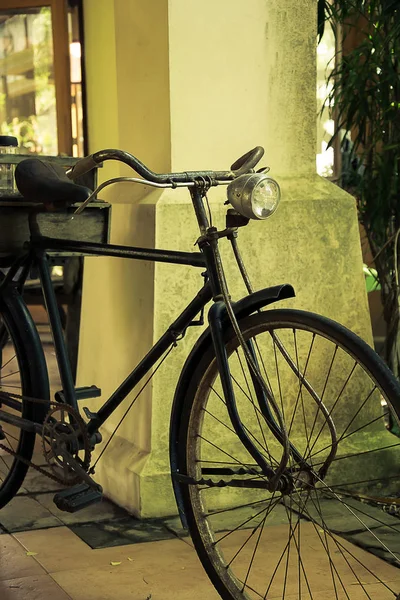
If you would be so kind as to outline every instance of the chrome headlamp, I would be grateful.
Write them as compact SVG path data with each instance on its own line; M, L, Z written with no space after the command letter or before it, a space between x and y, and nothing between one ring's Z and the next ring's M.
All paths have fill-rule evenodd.
M229 184L227 190L228 201L230 202L237 212L250 219L267 219L276 209L280 200L280 189L278 183L267 175L262 173L251 173L240 176Z

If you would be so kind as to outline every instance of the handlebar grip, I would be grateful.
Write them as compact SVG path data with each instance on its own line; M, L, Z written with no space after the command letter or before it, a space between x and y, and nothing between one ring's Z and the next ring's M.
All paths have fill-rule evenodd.
M231 167L231 170L235 172L236 175L247 173L251 169L256 166L259 161L260 161L264 154L264 147L258 146L253 149L249 151L241 157L234 162Z
M93 155L88 156L83 158L78 161L75 165L67 174L70 179L74 180L81 176L90 171L97 166L98 163L94 160Z

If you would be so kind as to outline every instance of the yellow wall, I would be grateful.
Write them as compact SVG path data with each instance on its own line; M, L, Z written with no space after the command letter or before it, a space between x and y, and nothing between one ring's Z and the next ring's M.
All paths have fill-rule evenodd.
M88 97L89 138L91 151L115 146L134 153L155 170L225 169L239 156L258 143L267 147L263 165L271 165L271 174L279 179L283 192L282 205L270 222L251 223L241 234L242 249L256 288L290 281L298 291L297 299L284 304L315 311L338 319L370 340L370 329L354 200L335 186L315 176L315 73L316 9L311 0L165 0L84 0ZM200 270L163 264L92 258L85 260L82 324L78 371L80 385L98 384L103 390L104 401L201 286ZM96 475L109 497L143 517L175 512L169 476L168 449L169 411L180 368L199 331L192 328L169 360L161 368L124 423L99 464ZM101 196L113 203L112 242L191 251L198 233L190 198L184 190L152 192L146 187L119 184ZM224 227L225 189L219 188L209 194L216 224ZM234 299L245 293L230 255L222 248ZM106 165L100 177L128 173L126 168ZM105 440L123 412L122 406L102 431ZM94 400L89 406L95 410L100 402Z

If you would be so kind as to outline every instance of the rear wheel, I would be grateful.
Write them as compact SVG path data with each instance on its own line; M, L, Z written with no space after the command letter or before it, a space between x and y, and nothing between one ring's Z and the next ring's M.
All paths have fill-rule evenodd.
M4 411L30 420L41 421L48 408L46 404L39 405L28 402L23 398L14 398L8 394L49 400L49 389L46 365L39 338L25 305L17 293L11 292L13 295L10 308L7 302L0 298L0 336L1 344L0 395L0 409ZM0 419L0 443L3 447L0 451L0 508L7 504L15 495L21 487L29 467L26 463L14 457L12 452L16 452L26 461L30 461L34 452L35 440L35 433L24 431L15 426L9 424Z
M301 467L291 452L284 474L287 487L282 491L268 491L268 481L248 452L239 441L228 416L212 346L204 355L194 373L188 389L181 427L179 472L192 478L192 483L181 485L189 529L199 556L214 585L224 600L313 598L323 600L368 598L374 600L396 599L400 591L400 538L400 520L383 510L400 496L400 441L385 429L381 402L386 401L396 419L400 414L400 386L383 362L362 340L340 325L314 314L291 310L272 310L241 319L240 326L246 340L250 340L262 375L280 408L290 441L304 461ZM225 337L238 412L247 434L270 465L276 468L282 456L282 448L268 427L241 348L233 331L229 328Z

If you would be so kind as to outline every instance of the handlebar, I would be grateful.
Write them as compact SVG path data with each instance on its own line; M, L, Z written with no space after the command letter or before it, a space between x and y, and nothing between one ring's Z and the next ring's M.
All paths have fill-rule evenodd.
M240 175L248 172L255 167L264 154L264 149L258 146L244 155L234 162L229 171L190 171L179 173L174 173L158 174L153 172L134 156L127 152L121 150L111 149L102 150L79 160L74 167L67 172L69 179L75 179L91 170L101 163L107 160L117 160L131 167L135 172L148 181L161 184L176 183L188 183L203 178L209 179L213 181L229 181L234 179Z

